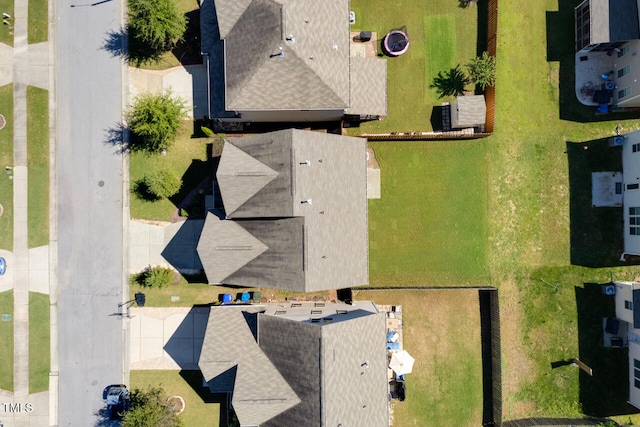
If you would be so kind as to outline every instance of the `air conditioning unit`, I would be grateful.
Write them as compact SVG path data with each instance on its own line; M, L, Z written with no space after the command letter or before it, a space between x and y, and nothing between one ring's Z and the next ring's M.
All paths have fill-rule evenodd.
M625 138L621 136L618 136L610 138L609 137L608 144L611 148L612 147L622 146L624 144L624 140Z

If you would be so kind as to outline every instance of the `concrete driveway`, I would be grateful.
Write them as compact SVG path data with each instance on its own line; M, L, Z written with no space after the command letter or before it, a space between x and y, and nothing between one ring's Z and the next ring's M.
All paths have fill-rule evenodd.
M130 370L197 370L200 353L208 319L209 307L170 307L166 308L150 307L132 307L130 311Z

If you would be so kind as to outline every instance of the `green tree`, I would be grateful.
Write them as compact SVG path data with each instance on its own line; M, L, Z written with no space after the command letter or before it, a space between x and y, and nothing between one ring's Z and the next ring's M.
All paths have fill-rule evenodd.
M172 97L171 91L167 91L163 94L144 94L136 97L126 116L131 136L129 147L130 151L143 151L151 154L160 152L164 149L168 149L175 139L181 126L182 119L186 116L186 108L183 99Z
M174 271L171 269L159 266L149 266L142 272L135 276L135 282L144 287L151 288L162 288L173 283L174 277Z
M128 0L128 17L129 51L130 59L137 65L149 61L157 61L161 54L172 49L185 32L187 22L185 16L180 14L173 0Z
M456 67L444 72L439 72L430 87L435 89L438 93L439 98L443 98L449 96L455 96L462 95L465 89L466 84L468 84L468 80L464 72L460 69L460 65L457 65Z
M485 50L481 56L473 58L466 66L469 75L469 79L479 88L483 90L487 87L495 85L496 75L496 58L493 56L489 56Z
M122 427L183 427L182 419L174 412L168 404L166 394L163 388L159 387L150 387L144 390L136 388L132 390L130 398L130 409L123 418L121 424Z
M177 193L180 189L182 185L181 179L172 171L168 169L158 169L160 170L155 170L145 175L142 181L145 191L155 198L167 198Z

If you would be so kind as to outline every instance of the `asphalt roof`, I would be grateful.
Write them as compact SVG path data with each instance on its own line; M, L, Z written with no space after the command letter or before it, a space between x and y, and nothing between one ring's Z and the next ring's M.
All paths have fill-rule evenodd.
M640 39L640 32L637 0L590 0L591 39L590 44L603 43Z
M229 376L223 376L224 372L235 374L232 403L241 425L258 425L262 427L335 426L377 427L388 426L388 401L386 331L385 313L378 313L374 303L360 302L355 305L328 303L316 310L324 313L321 317L328 321L312 323L308 314L306 322L277 315L284 309L292 311L309 309L314 303L296 304L304 307L293 308L288 304L268 304L260 306L212 307L200 360L200 368L213 391L228 387ZM257 413L264 408L268 409L269 418L257 422ZM250 326L253 316L257 316L257 343ZM237 368L221 372L230 362L237 362ZM261 396L271 396L266 403ZM248 381L255 376L250 389ZM282 378L288 386L283 388Z
M248 237L239 238L243 231L235 225L233 230L221 232L222 244L218 242L218 232L227 222L208 215L198 247L198 252L210 282L250 286L270 287L307 292L368 284L368 226L366 170L366 139L291 129L260 135L226 140L218 172L219 185L227 217L233 220L252 219L248 222L238 221L239 225L270 249L262 252L259 245L232 244L233 236L238 236L239 241L249 241ZM275 223L293 217L302 218L297 224L291 221ZM235 273L229 273L230 268L218 264L239 267ZM237 257L233 260L224 261L229 257ZM283 274L277 275L276 270L282 270Z

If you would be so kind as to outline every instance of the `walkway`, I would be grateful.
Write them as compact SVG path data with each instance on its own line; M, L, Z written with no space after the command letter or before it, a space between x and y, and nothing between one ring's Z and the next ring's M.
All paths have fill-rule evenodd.
M51 47L49 43L27 45L28 16L28 0L15 0L13 21L14 37L14 48L0 44L0 85L13 83L14 94L13 99L14 114L13 119L14 143L13 178L14 229L13 253L2 251L1 255L7 259L8 267L7 273L0 282L0 292L13 289L14 299L14 388L13 392L0 391L3 405L0 409L0 420L4 427L21 426L48 425L52 424L49 414L49 392L29 394L29 292L49 293L49 246L29 249L27 223L28 211L27 126L27 86L31 85L49 90L53 80ZM51 38L53 31L50 25L49 33ZM50 117L54 117L50 108Z

